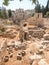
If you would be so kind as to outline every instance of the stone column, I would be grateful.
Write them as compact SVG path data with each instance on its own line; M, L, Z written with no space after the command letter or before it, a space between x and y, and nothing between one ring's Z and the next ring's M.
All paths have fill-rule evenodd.
M7 45L7 40L5 39L3 39L1 44L0 47L0 65L4 65L3 58L5 54L6 50L5 52Z

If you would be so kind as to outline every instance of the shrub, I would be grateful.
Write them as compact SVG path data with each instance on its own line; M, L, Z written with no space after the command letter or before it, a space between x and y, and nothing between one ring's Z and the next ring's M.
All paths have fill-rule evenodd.
M5 32L5 28L2 28L1 31L4 32Z
M46 16L49 17L49 10L47 13L46 11Z

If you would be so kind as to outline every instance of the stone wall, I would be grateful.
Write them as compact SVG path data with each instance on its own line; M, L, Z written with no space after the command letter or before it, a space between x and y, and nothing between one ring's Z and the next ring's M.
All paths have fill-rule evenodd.
M29 33L32 37L39 38L43 38L44 33L45 34L44 30L39 30L41 29L37 30L33 30L29 31Z
M28 23L31 27L31 25L34 26L32 25L40 26L41 24L41 28L43 26L49 28L49 18L44 18L42 17L42 13L35 13L34 17L32 17L28 19L27 20Z
M49 18L43 18L44 23L45 27L49 28Z

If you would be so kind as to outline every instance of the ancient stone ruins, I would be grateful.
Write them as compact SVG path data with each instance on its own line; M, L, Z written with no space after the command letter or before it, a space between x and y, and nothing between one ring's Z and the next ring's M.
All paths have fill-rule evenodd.
M0 25L0 27L2 31L0 31L0 65L49 65L49 18L42 18L42 14L41 13L37 13L33 16L35 17L32 17L28 18L24 23L22 19L20 26L16 25L10 25L4 26L6 25ZM5 32L4 30L5 28Z

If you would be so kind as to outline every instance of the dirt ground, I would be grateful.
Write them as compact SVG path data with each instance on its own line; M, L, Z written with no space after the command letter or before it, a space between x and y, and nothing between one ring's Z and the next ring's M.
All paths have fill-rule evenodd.
M11 58L9 57L9 61L8 62L4 62L5 65L30 65L30 62L29 57L38 51L38 47L36 46L36 42L37 42L39 41L34 42L33 40L32 42L28 44L27 42L27 49L24 51L26 51L26 55L21 59L23 60L17 60L17 54L23 50L17 50L17 52L14 48L12 49L13 53L13 57ZM44 50L43 53L45 53L41 56L45 59L46 59L46 61L49 65L49 50L48 52ZM33 65L38 65L38 60L35 61L37 62ZM7 49L5 55L8 55L9 56L8 52ZM10 39L7 39L8 43ZM31 53L30 54L30 52L31 52Z
M33 54L38 52L39 50L38 46L40 46L40 42L44 39L39 39L35 38L35 42L34 40L31 41L30 39L29 43L26 41L25 41L27 45L26 48L27 46L26 50L24 50L26 53L24 57L22 57L22 60L17 60L17 54L22 51L23 51L23 49L15 50L13 47L12 49L13 53L13 57L11 59L10 56L8 62L4 62L4 65L30 65L30 59L29 59L32 54L33 56ZM49 65L49 51L43 50L43 54L41 55L43 60L44 58L47 63ZM40 65L37 63L41 60L35 60L35 64L31 64L34 65ZM11 38L6 38L7 40L7 44L10 42ZM7 49L6 49L5 53L6 51L5 56L9 56ZM1 45L1 41L3 37L1 35L0 39L0 43ZM17 41L15 37L13 40ZM47 29L46 32L49 32ZM46 64L45 63L45 65L46 65Z

